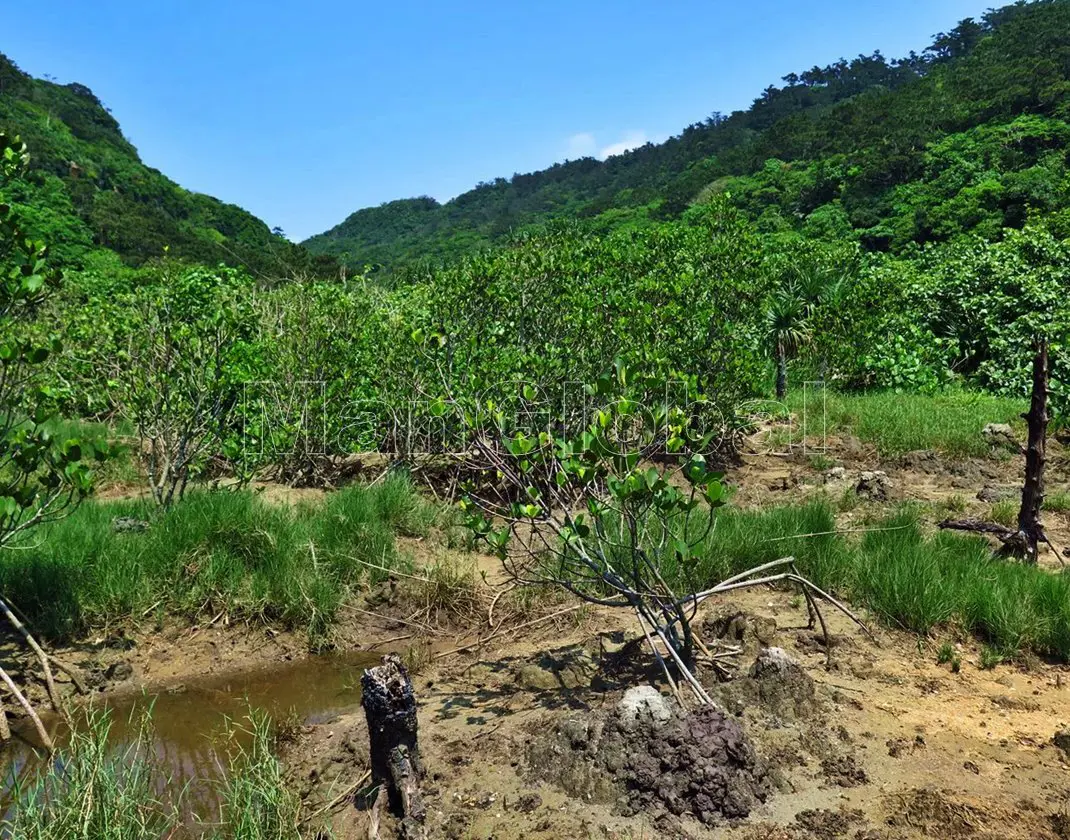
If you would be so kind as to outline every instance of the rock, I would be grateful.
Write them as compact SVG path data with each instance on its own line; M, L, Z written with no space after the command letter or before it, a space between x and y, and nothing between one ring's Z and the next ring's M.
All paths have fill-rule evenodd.
M889 478L884 471L866 471L861 473L855 489L858 496L869 500L882 502L890 500L892 486Z
M1070 730L1062 730L1053 735L1052 743L1064 753L1070 759Z
M989 423L982 430L982 435L987 443L994 449L1003 449L1017 453L1021 452L1022 448L1015 435L1011 426L1007 424L999 424Z
M638 728L643 722L648 722L656 728L672 718L673 711L668 699L651 686L638 686L627 690L617 705L618 724L622 731L631 732Z
M976 498L982 502L993 503L1018 498L1021 494L1021 487L1002 485L985 485L977 494Z
M105 672L106 679L113 681L122 681L130 678L133 674L133 668L128 661L118 661L110 665Z
M112 528L115 533L140 533L149 529L149 522L132 517L117 517L112 520Z
M841 466L837 466L828 470L823 473L825 483L833 483L843 481L845 481L847 477L847 473L845 468Z

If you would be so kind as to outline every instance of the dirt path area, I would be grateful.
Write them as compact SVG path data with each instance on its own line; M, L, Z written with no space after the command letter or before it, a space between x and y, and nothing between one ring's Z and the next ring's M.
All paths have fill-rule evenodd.
M830 618L834 641L830 667L819 635L804 627L805 615L786 593L764 592L733 598L712 609L706 628L724 627L745 650L736 680L705 682L716 700L745 728L768 767L771 793L745 820L703 822L660 806L629 816L629 794L606 778L579 773L569 752L547 763L546 756L563 737L580 753L586 748L573 732L612 715L626 687L657 677L642 649L632 644L636 630L609 612L590 611L577 623L565 623L481 651L448 657L417 671L421 736L430 775L425 787L432 837L480 838L563 837L799 838L1044 838L1070 837L1068 757L1051 739L1070 719L1067 669L1042 664L1027 672L1011 666L979 670L976 648L961 648L962 670L937 665L932 648L920 649L914 636L883 631L874 645L838 616ZM308 731L286 756L311 803L325 802L366 769L366 732L362 713L359 709ZM782 691L765 692L761 680L747 676L751 659L768 646L780 647L801 666L806 678ZM348 806L333 817L338 838L366 837L366 814Z
M406 621L411 606L394 603L407 581L395 580L354 602L336 636L340 649L401 653L411 668L420 705L420 735L428 772L424 785L431 838L735 838L739 840L898 840L902 838L1070 838L1070 755L1054 741L1070 723L1070 668L1039 662L980 668L980 649L970 642L955 647L961 668L937 664L937 641L877 628L873 643L839 614L829 615L832 652L806 623L806 610L791 593L769 590L745 592L709 605L701 620L704 634L743 648L731 679L720 679L707 667L700 676L732 727L739 723L754 751L745 761L752 785L744 817L695 812L695 792L719 783L710 777L666 789L674 770L663 756L652 786L623 781L616 765L637 766L635 754L608 760L600 753L626 690L640 684L667 688L631 620L615 611L587 607L558 615L469 650L449 652L487 632L486 612L457 610L436 623L440 630L428 637ZM886 495L841 506L837 521L845 527L907 499L930 507L933 524L945 509L987 516L993 503L976 498L987 488L1014 488L1021 465L1017 458L948 462L933 453L913 453L885 463L856 441L836 439L830 452L775 455L754 444L730 474L737 506L780 504L822 494L834 500L854 491L862 473L879 470L887 477ZM92 671L105 694L175 687L204 675L286 663L308 655L302 638L218 620L198 626L115 631L62 654ZM310 813L325 813L338 840L366 838L368 814L345 795L367 770L368 746L363 713L356 701L338 715L302 729L283 756ZM501 584L497 563L420 541L402 541L421 566L446 559L477 565L486 585ZM767 681L753 662L779 649L799 669L789 682ZM1070 545L1070 521L1063 512L1045 516L1056 544ZM1066 480L1059 454L1048 483L1060 489ZM656 738L633 748L653 754L664 747ZM538 606L531 615L548 616L561 604ZM664 736L682 749L679 731ZM1059 565L1049 551L1041 561Z

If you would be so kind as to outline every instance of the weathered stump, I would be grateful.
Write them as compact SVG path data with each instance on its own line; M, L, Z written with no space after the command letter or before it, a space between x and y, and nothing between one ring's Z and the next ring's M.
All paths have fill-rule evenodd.
M947 519L939 524L939 528L993 534L1003 543L1003 553L1019 557L1036 565L1039 542L1045 542L1060 556L1045 532L1040 517L1044 496L1044 476L1046 461L1046 440L1049 418L1047 407L1049 392L1049 362L1047 341L1037 340L1035 350L1030 410L1021 416L1027 421L1028 440L1025 452L1026 457L1025 474L1016 530L999 524L972 519L960 520Z
M424 822L426 814L419 788L419 781L423 774L423 767L419 756L417 706L411 680L397 655L386 655L379 666L367 669L362 676L362 704L365 710L369 734L372 783L380 789L372 819L377 831L378 816L377 811L383 800L382 792L385 791L392 811L401 818L401 837L414 839L426 837Z

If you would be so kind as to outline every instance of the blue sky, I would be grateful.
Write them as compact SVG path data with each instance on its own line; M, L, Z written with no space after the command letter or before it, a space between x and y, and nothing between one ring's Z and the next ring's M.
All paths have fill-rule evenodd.
M302 4L247 0L48 0L33 7L33 24L0 41L0 49L31 74L87 84L112 110L145 162L187 187L241 205L297 240L327 229L358 208L425 193L444 201L483 180L539 169L570 156L609 154L648 139L658 141L717 110L725 112L748 106L763 88L787 73L878 49L891 58L928 45L931 36L994 4L972 0L887 0L882 4L835 0L807 4L777 0L567 0L455 0L451 2L306 0Z

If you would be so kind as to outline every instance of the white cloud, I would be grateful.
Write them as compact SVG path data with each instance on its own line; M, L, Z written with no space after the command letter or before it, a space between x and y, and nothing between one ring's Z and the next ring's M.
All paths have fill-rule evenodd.
M603 160L613 156L621 154L644 145L648 140L645 131L630 131L625 133L623 139L604 147L598 152L598 157Z
M601 147L594 133L584 132L575 134L568 138L567 144L566 159L573 160L585 157L595 157L603 161L612 156L619 155L631 150L642 146L648 142L657 142L647 136L645 131L638 130L626 131L620 140Z
M597 144L594 135L588 132L582 132L571 136L568 140L567 146L566 159L573 160L594 155L597 148Z

